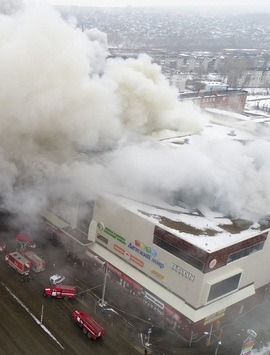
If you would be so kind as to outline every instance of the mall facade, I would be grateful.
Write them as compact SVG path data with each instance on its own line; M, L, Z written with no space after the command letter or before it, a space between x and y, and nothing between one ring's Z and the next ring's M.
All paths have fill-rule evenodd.
M152 309L165 326L172 328L187 340L195 340L203 332L220 329L257 304L262 303L265 298L270 278L270 253L269 228L246 220L230 219L217 212L201 209L192 212L185 207L171 204L152 198L128 198L124 196L106 194L88 204L89 209L84 208L84 219L78 206L65 205L63 201L58 206L43 212L43 228L54 238L60 240L67 253L76 253L76 244L84 264L98 261L104 265L110 278L139 300L141 304Z

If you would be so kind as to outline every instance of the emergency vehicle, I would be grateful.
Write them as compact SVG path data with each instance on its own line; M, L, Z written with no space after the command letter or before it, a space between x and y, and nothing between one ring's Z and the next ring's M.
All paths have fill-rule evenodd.
M64 298L65 300L70 299L75 299L76 295L76 289L74 286L64 285L55 285L44 289L44 296L48 298L54 297L59 298Z
M20 234L16 236L16 241L22 244L24 244L28 247L32 249L36 248L36 243L30 238L24 235Z
M87 313L82 311L76 311L72 313L72 321L77 324L82 328L83 333L87 335L88 337L89 338L93 338L91 339L95 340L100 337L104 336L105 330L105 328L100 325L96 320Z
M5 261L13 268L19 273L22 275L28 275L30 271L30 261L24 257L24 256L17 252L11 252L13 253L8 253L5 257Z
M23 253L24 257L29 260L31 265L31 269L36 272L40 272L44 270L45 270L45 261L33 252L31 251L28 251Z

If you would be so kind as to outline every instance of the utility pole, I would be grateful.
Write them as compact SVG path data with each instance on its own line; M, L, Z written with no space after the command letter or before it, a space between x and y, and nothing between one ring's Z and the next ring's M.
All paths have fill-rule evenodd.
M209 337L209 342L210 342L213 328L213 322L211 325Z
M108 270L107 263L105 263L105 271L104 280L102 294L101 303L102 309L105 305L104 300L106 288L106 284L107 280Z
M214 355L217 355L219 347L222 343L221 342L220 340L217 344Z
M152 327L154 326L152 326L148 328L148 334L146 346L150 346L151 345L150 342L150 335L152 332Z
M213 322L211 325L210 332L204 332L205 335L209 335L209 336L206 341L206 343L207 347L210 343L212 334L213 326Z
M43 319L44 306L42 303L41 312L41 321L40 321L42 325Z
M191 346L191 345L193 337L193 331L192 329L191 333L189 345L190 348Z

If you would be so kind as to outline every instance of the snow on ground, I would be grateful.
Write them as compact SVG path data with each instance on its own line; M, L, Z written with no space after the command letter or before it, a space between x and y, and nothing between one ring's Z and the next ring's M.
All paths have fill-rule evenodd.
M269 125L270 121L270 91L269 89L257 88L248 88L243 90L248 91L248 95L247 99L244 113L253 120L256 120L256 122L264 122Z

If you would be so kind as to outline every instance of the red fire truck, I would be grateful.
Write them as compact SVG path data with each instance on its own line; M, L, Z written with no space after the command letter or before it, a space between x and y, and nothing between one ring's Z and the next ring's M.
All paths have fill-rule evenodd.
M32 249L36 248L36 243L30 238L22 234L20 234L16 236L16 241L19 243L24 244L28 247Z
M23 253L24 257L29 260L31 265L31 269L36 272L40 272L44 270L45 270L45 261L33 252L31 251L28 251Z
M65 300L70 299L74 299L76 296L76 289L74 286L64 285L55 285L44 289L44 296L48 298L54 297L59 298L64 298Z
M30 261L28 260L22 255L17 252L11 252L13 253L8 253L5 257L5 261L13 268L19 273L22 275L28 275L30 271Z
M82 311L75 311L72 315L72 321L77 324L82 328L84 334L86 334L90 339L91 337L94 341L95 340L100 337L104 336L105 330L105 328L100 325L96 320L87 313Z

